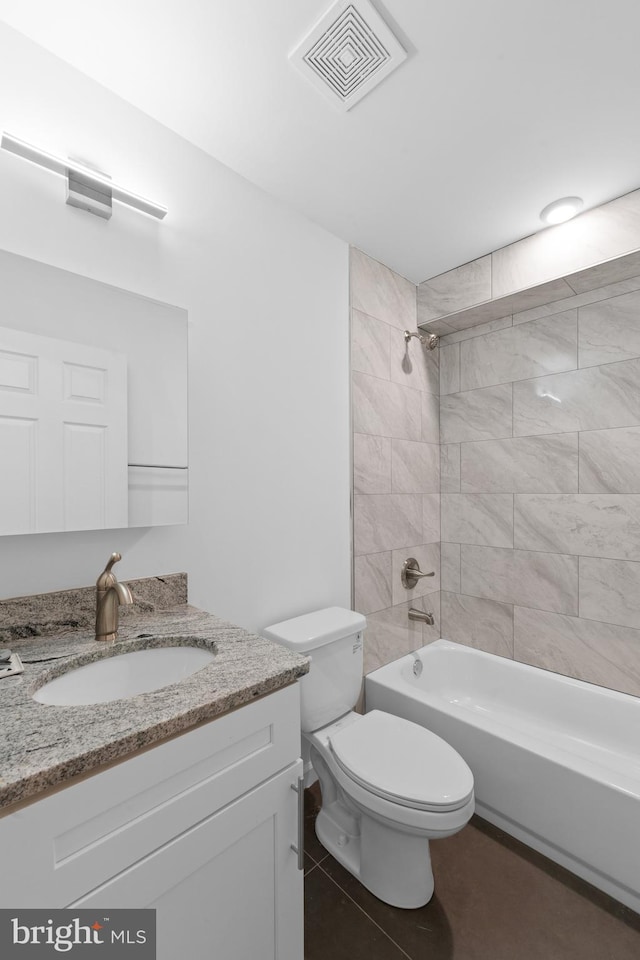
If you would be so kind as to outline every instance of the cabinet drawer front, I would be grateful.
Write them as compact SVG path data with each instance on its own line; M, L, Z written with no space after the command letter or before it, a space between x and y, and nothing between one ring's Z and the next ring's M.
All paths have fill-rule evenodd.
M268 779L300 756L299 687L295 684L135 756L0 819L0 840L8 860L19 867L12 877L0 877L0 906L63 906L101 884Z

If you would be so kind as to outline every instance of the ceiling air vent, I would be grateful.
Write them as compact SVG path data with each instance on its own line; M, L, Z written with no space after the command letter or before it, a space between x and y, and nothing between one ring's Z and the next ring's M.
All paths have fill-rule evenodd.
M348 110L368 93L406 59L407 54L380 16L368 0L338 0L290 54L290 60L311 83L341 109Z

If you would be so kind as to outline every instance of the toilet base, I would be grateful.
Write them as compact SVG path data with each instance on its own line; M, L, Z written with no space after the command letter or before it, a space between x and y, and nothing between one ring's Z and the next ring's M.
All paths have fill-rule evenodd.
M379 822L363 815L360 820L360 834L346 834L332 816L332 811L322 809L316 820L316 835L321 843L335 859L379 899L392 906L407 909L419 908L428 903L434 893L434 884L428 840L389 829Z
M315 830L319 841L332 856L378 898L391 906L412 909L424 906L433 897L434 885L428 837L400 831L396 825L387 824L370 816L351 802L337 786L330 774L322 757L313 749L312 759L320 781L323 803L316 820Z

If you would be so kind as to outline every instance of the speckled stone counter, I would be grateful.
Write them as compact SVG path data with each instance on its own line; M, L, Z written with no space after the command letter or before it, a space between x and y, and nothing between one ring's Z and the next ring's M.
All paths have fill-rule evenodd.
M122 622L116 643L95 642L92 629L69 630L43 636L17 638L14 632L9 646L21 657L26 671L21 675L0 680L0 811L13 803L36 797L42 792L187 729L291 683L308 671L308 661L283 647L184 603L171 608L147 613L130 608ZM212 663L184 680L156 691L108 703L83 706L50 706L35 701L31 694L49 680L78 665L107 656L152 646L182 645L186 643L207 648L216 654Z

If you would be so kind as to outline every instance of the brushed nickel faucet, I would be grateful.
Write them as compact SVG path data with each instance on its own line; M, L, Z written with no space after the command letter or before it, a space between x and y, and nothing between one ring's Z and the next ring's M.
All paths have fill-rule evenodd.
M411 589L415 587L420 579L427 578L435 576L435 571L424 573L421 571L417 560L410 556L403 564L401 572L401 581L403 586L407 589Z
M128 586L119 582L112 570L113 565L121 559L121 553L113 552L104 570L99 577L96 583L97 592L96 603L96 621L95 640L100 641L112 641L116 639L118 627L120 604L130 605L134 602L132 594Z

